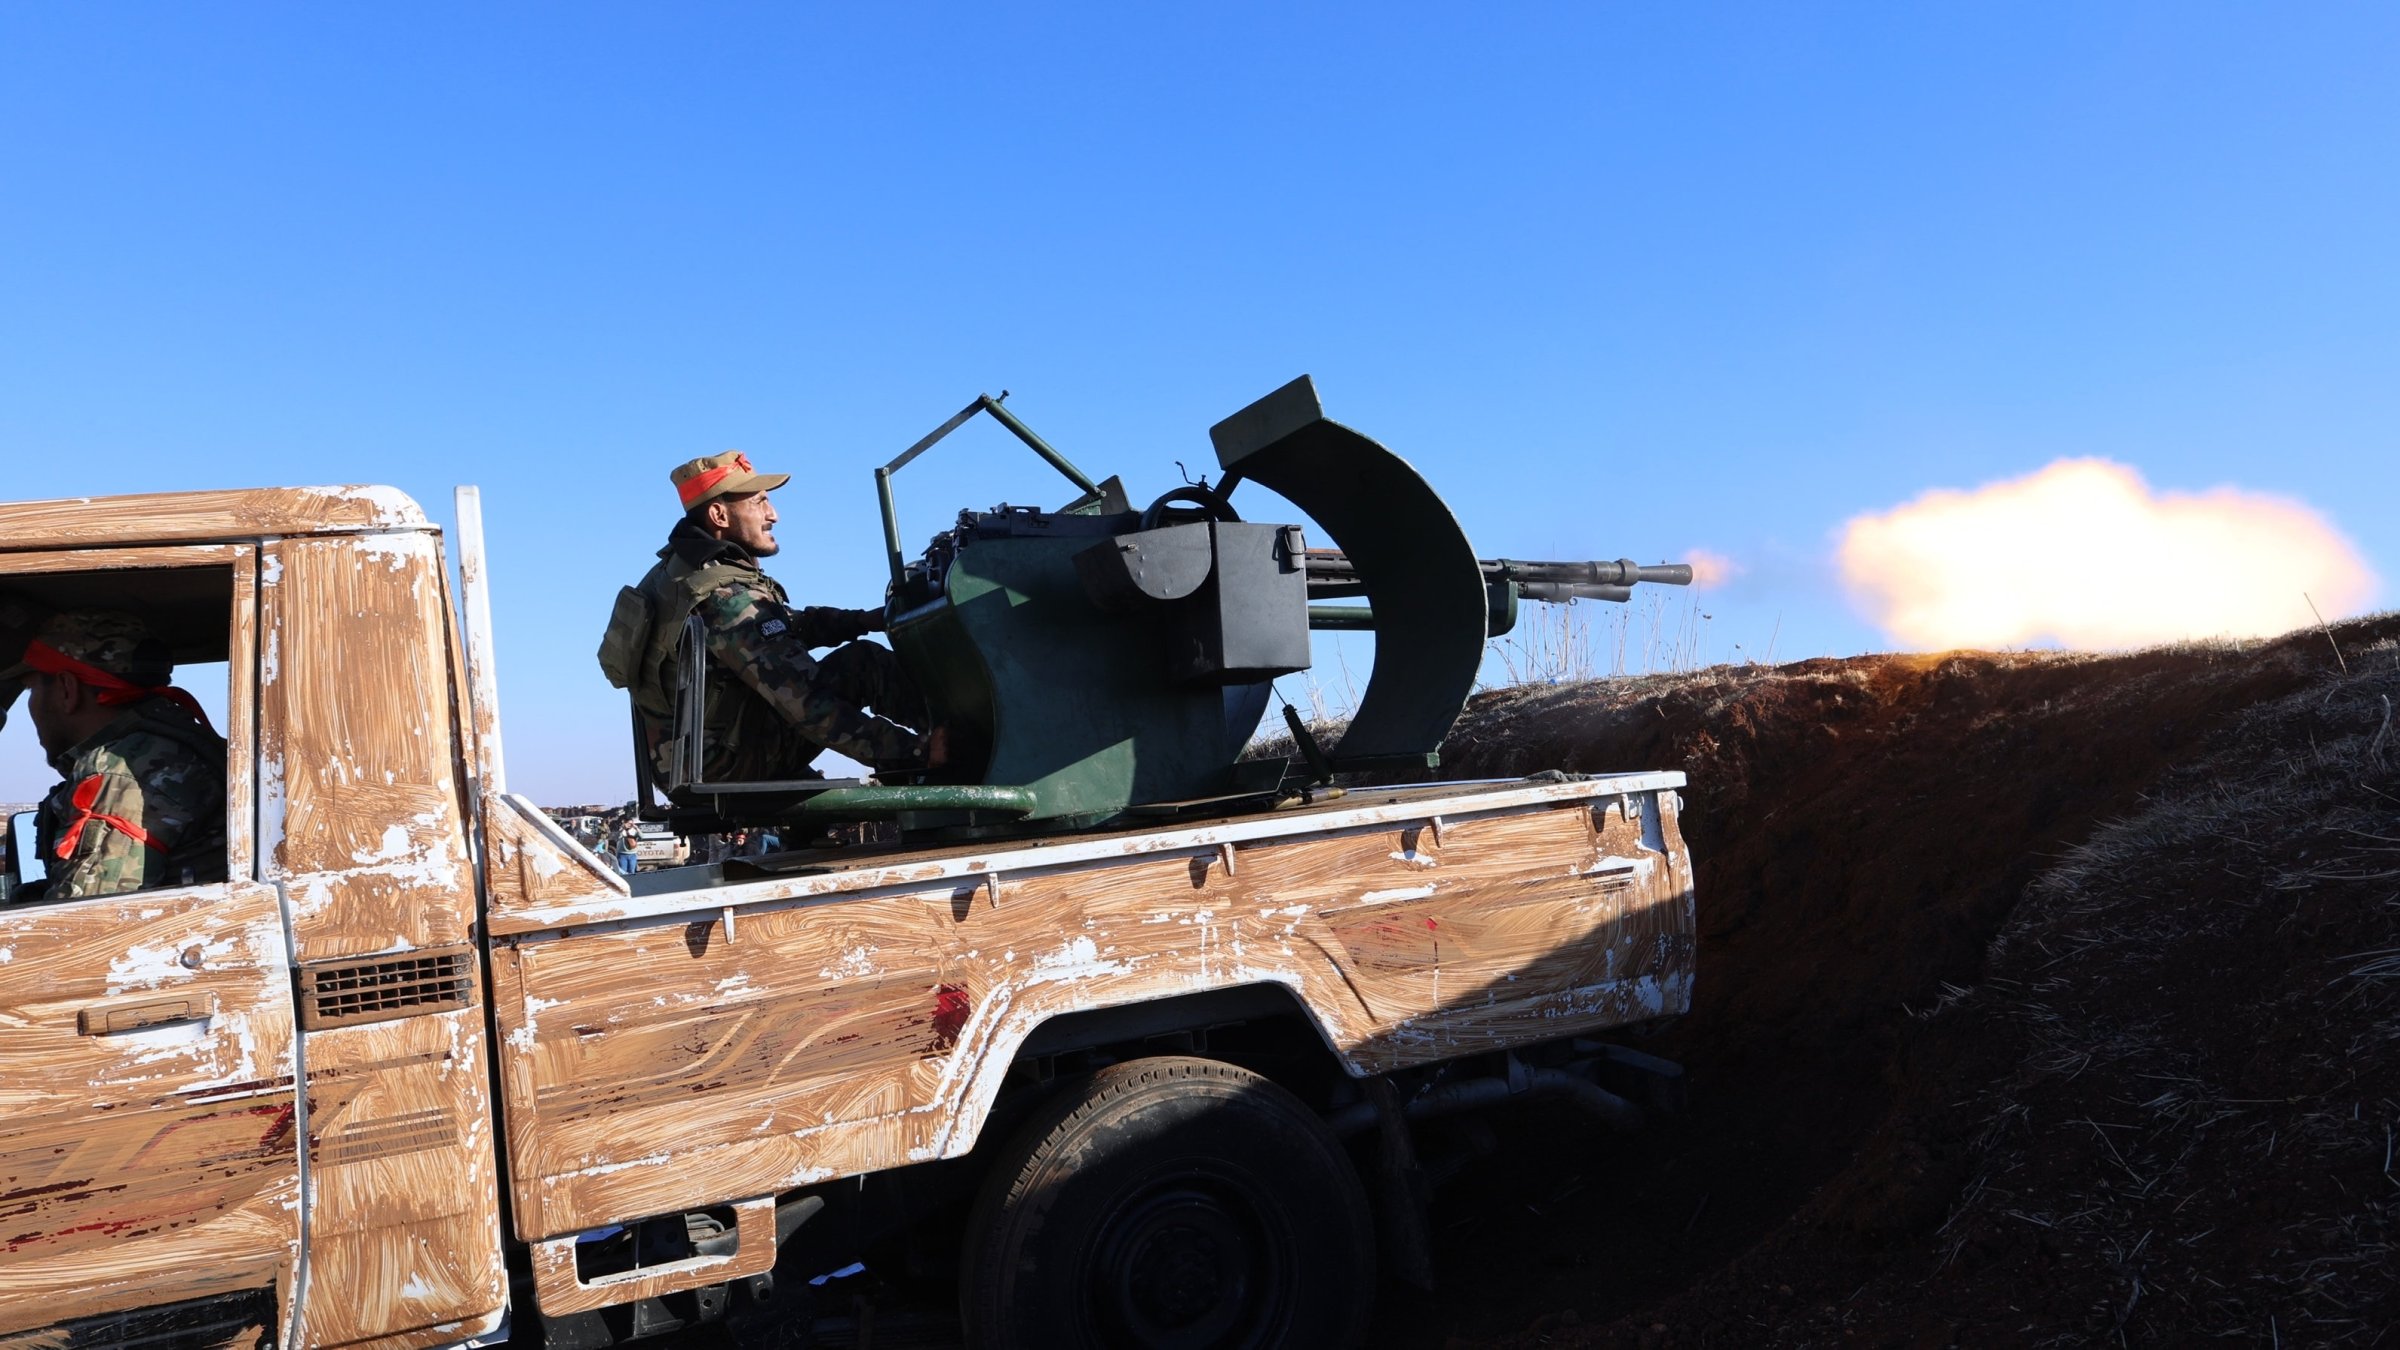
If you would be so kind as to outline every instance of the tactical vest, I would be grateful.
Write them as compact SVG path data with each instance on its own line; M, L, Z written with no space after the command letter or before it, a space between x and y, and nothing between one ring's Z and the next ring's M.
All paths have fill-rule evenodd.
M227 843L223 825L222 792L220 788L220 809L195 821L184 840L167 853L167 885L224 882L227 878ZM186 717L158 716L152 702L139 705L139 729L177 742L198 756L203 764L223 769L227 762L227 742L208 728Z
M672 551L635 586L620 588L597 656L603 672L613 686L629 691L636 706L662 729L671 727L674 702L673 658L683 633L684 622L714 589L728 581L755 579L773 585L752 569L714 560L694 567Z

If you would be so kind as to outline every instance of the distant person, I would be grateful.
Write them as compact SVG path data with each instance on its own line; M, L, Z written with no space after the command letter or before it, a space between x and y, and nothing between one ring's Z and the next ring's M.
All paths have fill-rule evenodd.
M172 656L135 615L109 611L70 611L48 618L25 645L19 663L0 673L0 689L26 688L28 716L50 763L63 778L39 806L35 838L49 877L18 889L16 902L114 895L161 887L225 881L226 747L191 694L171 686Z
M615 856L615 864L620 872L629 877L638 873L638 856L636 852L637 827L628 820L612 831L611 840Z
M941 741L923 735L925 706L888 646L856 640L883 627L881 610L790 607L784 591L758 564L780 549L773 532L779 518L767 495L788 481L788 474L758 474L743 453L733 452L688 461L670 473L685 511L647 575L620 593L598 656L610 683L629 690L651 730L654 769L666 773L665 742L672 726L679 641L687 618L697 614L706 627L706 654L731 677L706 682L702 770L706 782L768 781L814 776L809 764L825 749L836 750L884 774L914 770L939 761Z

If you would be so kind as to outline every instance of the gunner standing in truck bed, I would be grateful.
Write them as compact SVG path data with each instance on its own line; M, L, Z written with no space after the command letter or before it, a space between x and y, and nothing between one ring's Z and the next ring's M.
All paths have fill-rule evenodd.
M0 672L0 689L24 679L29 692L28 710L42 747L63 778L41 804L36 839L50 876L18 891L15 901L71 899L226 880L225 746L190 693L171 687L172 659L166 647L133 614L83 610L54 615L34 633L17 665Z
M685 512L659 553L659 561L637 585L621 590L598 656L610 683L629 690L652 730L653 765L663 774L665 728L672 727L678 641L686 618L696 614L705 622L707 655L731 677L706 683L703 771L709 782L764 781L811 776L807 767L823 749L834 749L883 773L922 767L928 758L922 703L888 647L855 639L882 628L882 611L790 606L782 587L763 572L758 561L777 552L776 512L768 498L790 475L758 473L743 453L732 452L686 461L670 473ZM821 660L812 651L834 646Z

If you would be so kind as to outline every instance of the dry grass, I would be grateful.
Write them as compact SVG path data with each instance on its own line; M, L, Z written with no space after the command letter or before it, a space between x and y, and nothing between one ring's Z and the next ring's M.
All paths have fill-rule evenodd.
M1570 684L1605 678L1692 671L1703 665L1712 615L1701 608L1699 597L1687 595L1672 603L1665 592L1650 590L1623 604L1600 601L1560 604L1524 603L1513 631L1488 643L1488 654L1503 676L1503 686Z
M1992 978L1973 991L1950 991L1922 1015L2008 1018L2029 1036L2018 1070L1984 1092L1975 1172L1940 1229L1941 1263L1956 1262L1972 1236L2021 1225L2066 1264L2093 1263L2112 1292L2073 1329L2036 1344L2136 1343L2163 1325L2264 1344L2337 1346L2395 1344L2391 1315L2400 1298L2400 1105L2391 1068L2400 1040L2400 945L2380 943L2338 954L2312 951L2304 936L2324 930L2400 936L2400 779L2391 771L2390 707L2400 676L2370 668L2257 710L2232 732L2230 749L2169 778L2137 814L2101 829L2040 878L1991 948ZM2219 997L2219 1007L2190 1007L2194 991Z

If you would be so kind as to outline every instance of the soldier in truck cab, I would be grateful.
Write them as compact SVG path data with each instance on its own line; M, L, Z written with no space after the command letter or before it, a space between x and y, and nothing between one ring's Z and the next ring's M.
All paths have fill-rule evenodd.
M52 615L33 632L17 664L0 673L0 691L24 685L28 713L43 749L63 778L40 805L36 838L49 878L19 889L14 900L62 900L226 880L225 795L226 748L191 695L171 685L171 654L135 615L120 612L73 611Z
M598 655L610 683L629 690L650 728L655 767L664 772L664 729L672 726L678 643L686 619L697 614L706 629L706 656L734 678L709 680L705 689L703 769L707 781L762 781L803 777L820 751L831 748L886 774L925 766L939 759L940 742L911 729L926 726L923 701L887 646L856 640L883 627L882 611L790 606L782 587L759 567L780 548L773 532L779 518L767 495L787 482L789 475L757 473L745 454L733 452L687 461L669 475L685 510L651 569L637 585L621 590Z

